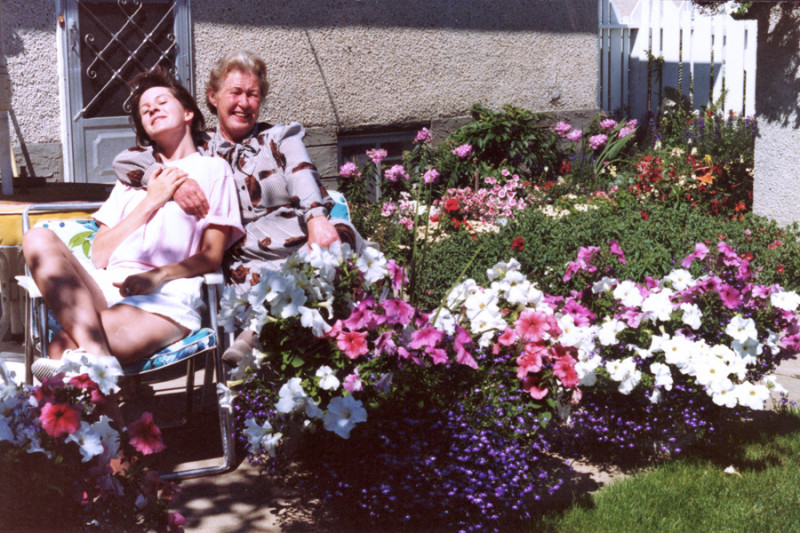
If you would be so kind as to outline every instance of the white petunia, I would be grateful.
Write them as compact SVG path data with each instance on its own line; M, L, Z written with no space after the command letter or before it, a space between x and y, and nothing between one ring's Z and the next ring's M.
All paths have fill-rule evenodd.
M616 279L609 277L605 276L596 282L592 285L592 293L597 294L602 292L606 292L612 289L618 282Z
M311 244L311 250L304 256L304 260L314 268L318 276L329 281L334 279L337 270L341 263L341 249L338 254L336 249L332 251L328 248L322 248L317 244Z
M15 435L9 423L9 419L4 417L0 417L0 442L8 441L13 443L15 439Z
M83 462L87 462L94 457L103 453L104 449L99 434L91 429L93 428L86 422L82 421L79 429L65 438L65 443L74 442L78 444Z
M667 390L671 390L673 385L673 378L669 366L662 363L655 362L650 365L650 370L654 378L654 385L657 387L662 387Z
M447 307L443 307L431 314L432 325L436 328L447 333L449 335L454 335L455 331L456 319Z
M723 384L726 385L715 390L710 391L712 400L717 405L732 408L736 407L738 400L734 385L729 379L728 382Z
M118 452L120 445L120 433L110 425L111 419L105 415L101 415L98 421L92 424L91 425L91 430L97 434L108 452L110 457L114 458L118 456Z
M696 304L690 303L682 303L679 308L683 311L681 319L683 323L695 330L699 329L702 324L702 313L700 309Z
M284 318L289 318L297 316L300 312L300 308L306 302L307 298L303 290L292 283L287 283L287 287L271 304L271 309L273 316Z
M607 317L605 321L602 323L598 332L598 339L603 346L610 346L617 343L616 335L620 332L626 330L626 323Z
M256 361L256 358L252 349L244 353L243 357L238 361L236 366L231 373L231 378L235 380L240 380L246 378L250 369L258 369L259 366Z
M800 302L800 295L793 291L774 292L770 296L770 303L774 306L787 311L796 311Z
M730 372L726 364L720 359L713 357L707 357L705 358L696 358L694 367L695 373L695 378L698 383L708 388L714 388L717 383L721 383L728 379Z
M333 370L328 365L322 365L316 372L316 377L320 378L319 387L324 390L338 390L340 383Z
M769 397L769 391L766 386L753 384L749 382L745 382L736 386L735 392L739 405L745 406L755 410L763 410Z
M637 285L632 280L626 280L617 285L612 294L618 300L626 307L636 307L642 304L643 298Z
M262 439L266 436L272 433L272 425L266 420L263 425L257 423L254 417L246 419L245 424L245 428L243 432L248 441L248 451L253 454L259 454L262 450Z
M233 407L233 402L238 395L238 393L232 390L228 387L222 383L218 383L216 389L220 408L232 413Z
M320 338L332 328L324 319L321 314L317 309L300 306L299 309L301 326L311 329L313 336Z
M745 318L738 314L737 314L730 321L725 330L726 334L727 334L734 339L744 343L749 339L757 339L758 333L755 322L752 318Z
M502 279L510 272L515 272L520 269L521 265L516 259L512 258L507 262L499 262L491 268L487 270L487 276L490 281L493 281L497 279Z
M641 379L641 372L636 368L636 364L632 357L621 360L614 360L606 363L606 369L613 380L620 383L618 389L621 394L628 395L637 386Z
M388 273L386 256L379 251L371 247L366 247L356 262L357 267L364 275L365 280L369 283L374 283L386 276Z
M339 396L330 401L327 412L324 416L323 422L326 430L331 431L343 438L348 439L351 431L355 426L355 424L366 421L367 417L367 413L361 402L355 399L351 396Z
M672 289L665 288L657 292L653 292L646 297L641 305L642 311L654 319L662 321L669 321L673 309L673 305L670 299L673 293Z
M479 290L479 287L473 279L470 278L454 287L447 296L446 301L447 307L454 310L464 304L467 299L473 294Z
M495 291L485 290L484 291L476 292L469 296L464 303L467 316L470 320L473 320L475 316L482 312L486 311L492 314L499 314L500 310L498 304L498 296Z
M676 290L681 291L686 289L694 283L694 280L691 275L690 272L684 269L675 269L667 276L663 279L671 281L672 287Z
M284 384L279 391L279 400L275 405L277 412L287 414L302 409L308 397L303 389L301 382L301 378L297 377L292 377Z

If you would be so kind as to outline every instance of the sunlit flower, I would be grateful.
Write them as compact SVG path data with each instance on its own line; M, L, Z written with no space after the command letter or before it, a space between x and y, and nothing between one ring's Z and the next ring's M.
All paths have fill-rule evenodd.
M464 144L459 146L452 150L452 154L462 159L464 159L470 156L473 148L470 144Z
M738 314L731 319L724 332L734 339L744 343L749 339L757 339L758 332L755 323L752 318L745 318Z
M335 390L339 388L340 382L335 373L329 366L323 364L316 372L316 377L320 378L319 383L319 387L324 390Z
M355 359L362 355L365 355L369 351L366 338L366 333L357 331L355 332L341 332L337 337L337 347L344 352L347 357L351 359Z
M66 443L75 442L79 447L82 462L86 462L98 455L102 454L104 450L100 435L94 431L90 425L86 422L81 422L79 429L68 436L65 440Z
M357 267L364 275L365 280L369 283L374 283L386 276L388 272L387 265L387 258L379 251L370 247L366 247L356 262Z
M641 305L643 301L643 298L637 285L632 280L625 280L617 285L612 293L615 299L619 300L625 307L636 307Z
M346 179L360 177L360 173L357 165L353 162L345 162L339 169L339 175Z

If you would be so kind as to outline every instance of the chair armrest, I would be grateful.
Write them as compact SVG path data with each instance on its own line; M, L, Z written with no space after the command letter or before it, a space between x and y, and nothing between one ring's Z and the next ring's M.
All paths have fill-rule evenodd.
M208 285L224 285L224 277L222 273L216 273L208 273L203 275L204 282Z

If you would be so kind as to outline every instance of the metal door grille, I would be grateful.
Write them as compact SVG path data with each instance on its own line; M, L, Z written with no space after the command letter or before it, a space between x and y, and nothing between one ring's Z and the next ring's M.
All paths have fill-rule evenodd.
M78 25L70 30L80 32L81 92L84 105L72 118L93 118L126 115L130 112L130 80L139 72L151 70L159 65L165 68L175 77L179 77L176 61L177 42L174 30L175 3L157 3L135 0L95 1L78 2Z

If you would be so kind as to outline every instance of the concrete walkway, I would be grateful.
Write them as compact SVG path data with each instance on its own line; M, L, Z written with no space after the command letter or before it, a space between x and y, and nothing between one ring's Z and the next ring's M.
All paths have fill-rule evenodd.
M279 533L283 530L281 524L291 524L287 531L321 531L314 523L312 513L318 505L301 495L281 487L279 483L260 475L257 469L245 461L234 471L224 475L188 480L181 483L181 494L171 508L186 517L185 532L190 533L237 533L256 532ZM800 360L792 360L781 365L777 372L778 382L787 389L789 401L800 402ZM12 343L0 343L0 355L19 376L23 376L21 350L19 346ZM598 487L608 482L612 477L601 472L598 478L592 473L592 479ZM191 439L204 438L202 430L192 432Z

